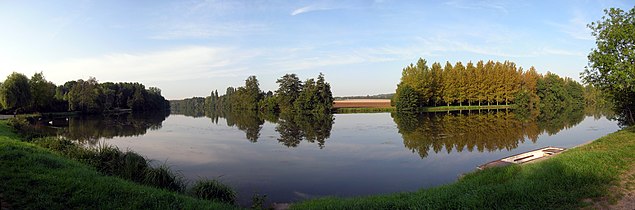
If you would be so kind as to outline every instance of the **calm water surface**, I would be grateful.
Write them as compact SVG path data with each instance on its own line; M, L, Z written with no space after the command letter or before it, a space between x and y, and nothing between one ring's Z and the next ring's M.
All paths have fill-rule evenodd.
M570 148L618 130L617 123L600 116L578 115L520 121L512 114L500 112L479 114L428 114L416 116L399 116L389 113L363 114L337 114L332 117L317 120L290 118L268 121L255 117L244 119L193 117L178 115L143 117L132 116L72 118L63 132L65 136L95 143L102 141L124 149L128 148L159 162L167 162L173 169L180 170L187 179L194 180L204 177L220 179L238 191L240 204L249 205L252 193L267 194L267 202L291 202L323 196L355 196L417 190L456 181L461 174L475 170L478 165L507 156L547 146L554 146Z

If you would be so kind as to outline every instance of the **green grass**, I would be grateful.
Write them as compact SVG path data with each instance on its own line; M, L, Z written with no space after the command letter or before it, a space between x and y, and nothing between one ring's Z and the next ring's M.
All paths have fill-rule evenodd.
M481 106L475 105L471 106L443 106L429 107L425 107L421 108L422 113L423 112L437 112L450 111L471 110L478 110L499 109L511 109L513 105L483 105Z
M409 192L350 198L341 198L329 197L310 200L292 205L292 209L575 209L589 205L581 201L586 198L596 198L602 196L610 196L608 190L609 186L618 184L619 175L632 166L635 159L635 128L631 127L603 137L587 145L572 149L546 160L530 164L493 168L468 174L455 183L433 188L420 190L416 192Z
M63 157L46 149L24 142L7 126L6 121L0 121L0 192L3 200L10 204L11 209L235 209L237 206L216 202L197 199L185 195L138 184L118 178L103 175L94 168Z
M232 204L236 203L236 192L232 189L226 185L216 180L198 180L194 185L191 190L190 194L202 199L213 200L217 200L224 203L228 203Z
M395 107L385 107L381 108L339 108L333 110L335 111L333 112L342 114L347 113L373 113L388 112L392 112L396 110Z
M480 106L475 105L471 106L444 106L426 107L422 107L419 112L442 112L451 111L472 110L485 110L508 109L513 109L512 105L484 105ZM334 109L335 113L343 114L350 113L370 113L391 112L396 111L396 107L385 107L381 108L338 108Z

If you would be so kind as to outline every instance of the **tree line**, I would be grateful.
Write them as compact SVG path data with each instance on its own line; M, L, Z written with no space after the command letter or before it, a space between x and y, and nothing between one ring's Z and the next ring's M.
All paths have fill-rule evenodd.
M161 94L161 90L155 87L145 88L144 84L123 82L115 83L110 82L100 83L92 76L87 80L80 79L75 81L70 81L58 86L51 82L46 80L43 73L35 73L30 79L22 73L13 72L0 85L0 110L4 113L54 112L75 111L83 113L98 113L115 110L128 109L135 111L144 111L169 110L169 103Z
M330 85L325 79L321 72L316 79L310 78L303 82L294 74L286 74L276 81L279 87L275 92L270 91L265 92L260 89L256 76L249 76L245 81L245 85L237 88L232 87L228 87L224 95L219 95L217 90L211 92L210 96L204 97L197 97L180 100L174 100L170 101L172 107L190 113L197 113L204 114L205 112L238 111L242 110L266 112L271 113L281 113L285 112L308 114L321 114L330 113L333 105L333 98Z
M443 68L440 63L436 62L429 67L426 60L420 58L416 64L411 64L402 70L402 77L392 101L398 111L415 112L422 107L435 106L492 105L508 105L513 104L519 108L536 109L555 106L560 107L570 105L583 105L585 88L577 82L569 78L562 78L552 73L540 74L532 67L526 70L512 62L479 61L475 64L471 62L465 64L458 62L453 65L448 61Z

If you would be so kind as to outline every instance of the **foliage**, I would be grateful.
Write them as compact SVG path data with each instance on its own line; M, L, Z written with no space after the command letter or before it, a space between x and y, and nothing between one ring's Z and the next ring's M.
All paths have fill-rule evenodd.
M286 111L293 110L294 102L298 98L303 87L302 83L298 77L294 74L287 74L282 77L275 82L278 83L279 87L275 92L278 102L279 106L282 111Z
M198 198L226 203L231 204L236 204L236 192L232 189L219 181L215 180L198 180L191 189L191 194Z
M395 95L396 99L395 100L395 104L396 108L398 111L409 112L414 112L418 111L419 107L421 107L420 104L421 98L420 100L420 95L412 88L406 84L400 84L398 87L397 92Z
M21 111L31 103L32 97L29 84L29 79L25 75L18 73L14 72L10 74L0 87L0 104L3 109L11 110L15 110L16 112Z
M568 78L562 79L556 75L549 73L543 77L532 67L526 71L521 68L517 68L513 62L478 61L476 64L469 62L465 65L458 61L454 66L447 61L443 69L440 63L433 63L431 69L427 64L427 60L419 59L416 65L411 64L403 69L401 80L397 87L396 93L392 101L399 112L420 112L426 107L432 107L442 105L450 106L455 105L462 106L466 104L468 106L485 104L489 105L514 104L519 108L532 110L540 108L541 99L545 98L544 105L562 107L567 105L584 103L584 88L578 83Z
M333 108L333 98L330 85L325 79L321 72L316 79L310 78L303 83L295 74L287 74L277 80L279 87L275 92L268 91L266 94L260 90L258 81L255 76L248 77L245 82L245 86L236 88L232 87L228 87L224 95L219 95L217 91L213 91L210 95L204 98L198 97L170 101L172 109L175 113L187 113L187 115L198 117L203 116L207 113L234 112L243 111L258 111L276 114L283 112L296 112L306 114L325 114L330 113Z
M615 106L615 111L620 114L622 121L627 124L635 123L635 116L633 113L635 109L635 7L627 11L617 8L611 8L604 11L606 15L599 20L588 25L596 39L596 48L592 50L588 57L589 62L585 70L581 75L585 83L591 84L607 94L606 95Z
M172 191L179 192L184 192L186 184L184 179L181 174L170 169L170 168L165 162L157 167L152 167L146 168L145 173L144 171L145 176L142 183L147 185L165 189Z
M252 202L251 209L265 209L264 206L265 200L266 202L267 195L265 194L261 195L257 193L254 193L252 196Z
M29 81L30 91L32 95L31 108L33 110L37 110L48 111L52 109L51 104L54 104L55 100L54 96L56 87L52 82L46 81L42 72L33 75Z
M0 104L5 111L36 112L51 112L78 111L84 113L99 113L123 109L131 109L134 111L159 111L169 109L169 103L161 94L161 90L155 87L147 89L141 83L116 83L108 82L99 84L95 78L91 77L87 80L68 81L64 85L56 86L51 82L47 81L42 72L34 74L30 80L23 75L13 72L0 86Z

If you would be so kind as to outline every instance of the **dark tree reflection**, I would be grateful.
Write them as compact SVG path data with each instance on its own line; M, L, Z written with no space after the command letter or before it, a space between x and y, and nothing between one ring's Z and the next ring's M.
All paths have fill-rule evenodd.
M404 146L413 152L418 153L423 159L431 151L437 153L445 150L448 154L454 150L460 152L466 150L471 152L475 150L481 152L485 151L508 150L514 149L527 140L536 142L540 134L545 133L552 135L564 129L572 127L578 124L584 119L585 113L579 109L556 110L560 113L541 113L537 116L530 114L520 116L516 113L505 111L497 111L478 113L451 113L391 114L403 138Z
M126 137L137 136L146 134L147 130L156 130L161 128L163 122L169 114L168 112L141 112L139 113L126 113L103 115L87 115L72 117L44 118L39 121L43 124L47 124L51 123L53 127L57 127L57 129L46 129L50 135L58 135L92 145L97 144L99 140L104 138L109 139L116 137Z
M325 140L329 138L334 120L333 114L311 114L285 113L277 115L270 113L264 113L253 111L244 111L237 113L236 112L211 112L206 115L211 119L212 123L218 124L220 118L226 119L227 125L231 127L236 127L240 130L245 132L247 139L252 142L257 142L260 136L260 132L265 121L276 123L275 129L280 135L277 141L288 147L296 147L304 140L310 143L317 143L320 148L324 148Z

